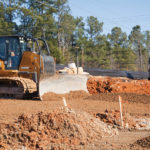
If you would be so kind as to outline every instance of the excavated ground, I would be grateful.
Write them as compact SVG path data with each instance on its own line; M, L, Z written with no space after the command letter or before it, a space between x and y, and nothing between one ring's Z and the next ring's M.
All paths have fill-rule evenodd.
M130 93L130 90L126 90L126 94L121 89L119 93L115 92L92 92L95 94L88 94L83 91L70 92L69 94L59 95L52 93L44 94L43 101L33 100L0 99L0 149L17 149L26 147L29 149L90 149L96 150L102 149L106 150L113 149L150 149L149 139L150 133L149 131L150 125L150 95L148 91L149 84L146 80L142 81L136 81L128 80L131 84L134 83L130 88L134 85L136 88L136 92ZM123 117L126 128L121 130L118 96L121 96L123 101ZM114 79L108 79L113 81L114 85L122 85L129 87L125 85L124 79L117 79L116 83ZM65 97L69 109L64 108L63 97ZM143 93L138 92L136 83L138 83L141 92L143 87ZM92 81L96 82L102 80L102 79L92 78ZM92 90L96 87L91 85L94 83L90 81L90 85L94 87ZM137 119L144 119L139 123ZM145 124L146 119L149 123Z
M102 77L100 78L90 77L87 83L87 87L90 94L107 93L131 93L142 94L146 94L150 95L150 81L146 80L133 80L125 78L112 78L108 77L104 78Z

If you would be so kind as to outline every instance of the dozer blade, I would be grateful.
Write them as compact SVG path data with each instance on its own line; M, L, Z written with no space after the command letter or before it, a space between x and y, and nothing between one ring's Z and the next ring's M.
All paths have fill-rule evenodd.
M43 78L42 81L40 78L39 89L39 94L41 101L43 96L43 95L49 92L52 92L58 94L65 94L70 92L71 91L77 91L82 90L88 92L87 87L87 85L88 75L55 75L55 76Z

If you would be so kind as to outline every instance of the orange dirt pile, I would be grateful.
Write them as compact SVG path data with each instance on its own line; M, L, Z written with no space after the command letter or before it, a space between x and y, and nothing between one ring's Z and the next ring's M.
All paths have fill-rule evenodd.
M90 77L87 83L87 87L90 94L107 93L133 93L142 94L146 94L150 95L150 81L146 80L136 80L113 78L100 78Z
M80 112L69 109L61 108L63 109L58 109L50 113L43 113L41 112L30 116L22 114L15 123L10 125L8 124L1 124L0 129L0 149L18 149L22 148L27 149L80 149L96 149L93 147L91 148L91 145L93 145L94 140L100 140L103 136L107 136L116 134L116 130L113 129L109 127L98 119L92 116L85 112Z
M67 99L75 99L82 98L83 99L87 97L88 96L90 95L86 92L81 90L78 91L72 91L66 94L58 94L51 92L49 92L43 95L43 97L42 97L44 101L52 101L57 100L55 101L62 100L62 97L65 97Z
M102 121L108 124L117 126L118 127L122 126L121 125L120 116L120 111L116 110L109 110L111 111L105 110L105 112L103 113L98 113L93 115L98 118ZM136 129L144 127L143 128L145 127L145 125L135 120L135 118L131 116L131 115L127 113L123 113L123 117L124 127L128 128L129 129Z

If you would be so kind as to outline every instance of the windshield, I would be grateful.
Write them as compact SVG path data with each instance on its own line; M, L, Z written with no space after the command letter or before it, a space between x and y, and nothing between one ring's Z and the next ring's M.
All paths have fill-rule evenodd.
M13 37L0 37L0 59L5 60L10 56L12 55L17 56L19 56L20 52L19 47L19 38Z

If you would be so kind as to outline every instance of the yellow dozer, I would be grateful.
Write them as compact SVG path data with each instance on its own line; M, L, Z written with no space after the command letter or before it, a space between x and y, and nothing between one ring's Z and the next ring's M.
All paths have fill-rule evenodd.
M83 90L87 91L86 82L88 77L80 75L75 76L71 75L56 75L56 72L54 58L50 55L50 51L48 46L45 40L40 38L33 38L21 36L0 36L0 95L1 97L5 96L17 98L22 98L30 96L39 96L41 100L44 93L50 92L59 93L57 94L65 93L76 90Z

